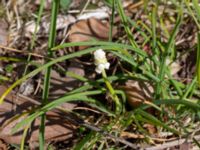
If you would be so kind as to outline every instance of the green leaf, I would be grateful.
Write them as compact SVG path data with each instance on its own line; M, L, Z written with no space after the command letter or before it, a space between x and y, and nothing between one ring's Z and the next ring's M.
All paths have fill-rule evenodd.
M200 8L198 0L192 0L194 8L195 8L197 15L199 22L200 20Z
M13 69L13 65L12 64L8 64L7 66L6 64L5 71L8 73L12 73Z
M117 49L121 48L126 49L133 51L139 55L144 56L142 57L147 57L147 56L146 52L138 48L133 48L132 46L124 44L118 43L109 42L101 41L91 41L87 42L79 42L65 43L57 46L51 49L52 50L57 50L68 47L79 46L112 46L112 47Z
M197 61L196 65L197 71L197 78L199 86L200 84L200 33L198 33L198 38L197 51Z

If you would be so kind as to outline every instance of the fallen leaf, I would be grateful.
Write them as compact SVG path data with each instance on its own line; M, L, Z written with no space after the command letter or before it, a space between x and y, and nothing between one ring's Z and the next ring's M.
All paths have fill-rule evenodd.
M142 82L130 80L128 81L127 81L125 86L120 86L121 89L123 89L127 97L128 103L131 106L135 108L142 104L147 103L151 101L153 92L153 88L149 83L145 82Z
M19 122L24 118L19 118L15 120L8 124L8 121L13 117L20 114L25 111L30 110L31 107L35 106L38 102L38 101L25 97L21 97L20 95L16 96L15 92L11 92L6 98L3 104L0 105L0 139L3 139L6 143L13 144L20 144L23 132L22 128L20 131L13 135L11 133L12 128ZM71 137L72 136L75 129L74 125L69 122L65 119L63 117L67 114L64 114L59 111L48 111L47 114L45 134L45 139L47 142L54 141L59 141L64 140ZM40 123L40 118L37 118L31 126L27 138L27 142L31 143L33 142L37 142L38 140L38 135L39 135L38 131ZM0 96L5 91L7 87L3 86L0 86ZM65 109L70 110L74 108L69 104L70 105L68 105L65 104ZM71 105L75 106L74 104Z
M22 118L13 121L7 125L8 121L13 117L25 111L30 110L34 106L40 104L40 102L25 96L27 94L21 93L24 95L18 94L17 96L15 92L11 92L6 98L4 102L0 107L0 139L3 139L7 143L11 143L20 144L22 136L23 130L20 130L17 134L13 135L11 133L12 128L19 122L24 118ZM53 112L51 111L47 112L46 128L45 137L46 141L59 141L64 140L71 137L76 127L65 119L63 118L66 114L54 110ZM51 77L51 86L49 98L53 100L65 94L70 90L76 87L80 86L81 82L77 81L77 80L67 76L62 77L54 70L52 70ZM31 127L30 133L27 139L27 142L34 143L38 141L38 131L40 123L40 118L37 118L34 122ZM82 65L72 60L67 70L80 75L84 77L85 73ZM60 106L64 109L68 110L72 110L77 104L71 103L65 103ZM3 86L0 86L0 94L1 96L7 87ZM42 98L38 96L34 96L38 99ZM26 84L28 82L23 82Z
M0 141L0 150L7 150L8 148L6 144L7 143L4 143L1 139Z
M109 36L109 22L103 22L100 20L94 18L90 18L90 19L78 21L78 22L72 25L70 29L68 34L69 34L68 40L71 42L81 42L90 41L95 39L102 40L108 40ZM115 27L113 30L113 36L115 35L117 31ZM79 48L80 50L86 48L86 46L80 46Z

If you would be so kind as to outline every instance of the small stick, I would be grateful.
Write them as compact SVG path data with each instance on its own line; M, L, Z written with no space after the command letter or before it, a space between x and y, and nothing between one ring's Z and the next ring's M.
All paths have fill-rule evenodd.
M2 45L0 45L0 48L11 51L19 53L29 54L36 57L44 58L45 57L39 54L33 53L31 53L27 51L22 50L18 50L14 48L7 47Z
M78 117L78 118L79 119L75 119L77 118L77 116L75 116L76 118L74 118L70 116L65 116L66 119L78 125L82 126L91 130L99 133L107 137L107 138L114 139L114 140L124 144L128 146L133 149L137 149L139 148L136 144L132 144L132 143L128 141L123 139L124 138L117 137L102 129L88 123L87 123L83 120Z
M147 148L144 149L147 150L161 150L166 148L170 148L171 147L180 145L184 143L185 142L190 143L194 141L192 139L182 138L183 139L178 139L170 142L166 142L166 143L160 145L154 146ZM200 140L200 135L197 135L192 138L195 138L196 140Z

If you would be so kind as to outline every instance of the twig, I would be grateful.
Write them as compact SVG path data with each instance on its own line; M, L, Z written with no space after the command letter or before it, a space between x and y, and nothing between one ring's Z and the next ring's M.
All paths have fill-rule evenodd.
M81 16L82 14L86 9L88 6L90 2L90 0L87 0L87 1L80 13Z
M77 117L78 116L72 117L68 115L69 116L65 116L66 119L78 125L82 126L91 130L97 132L101 134L107 138L114 139L114 140L124 144L128 146L133 149L137 149L139 148L136 144L132 144L132 143L128 141L123 139L124 138L117 137L102 129L88 123L87 123L83 120L78 117L78 119L76 119Z
M193 142L193 140L192 139L182 138L183 139L178 139L170 142L166 142L166 143L160 145L154 146L147 148L144 149L146 150L161 150L166 148L170 148L171 147L180 145L186 142L189 143ZM195 138L197 141L200 140L200 135L197 135L192 138Z
M40 55L41 54L31 53L27 51L21 50L20 50L13 48L8 47L1 45L0 44L0 48L14 52L19 53L23 53L27 55L27 54L37 57L44 58L44 56Z
M84 107L77 107L73 109L76 110L86 110L99 114L101 114L101 112L90 108Z

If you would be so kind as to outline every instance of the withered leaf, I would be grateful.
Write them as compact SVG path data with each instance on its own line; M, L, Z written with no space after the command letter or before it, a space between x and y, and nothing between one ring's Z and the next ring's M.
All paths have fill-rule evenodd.
M125 86L120 86L121 89L123 89L127 97L128 103L131 106L135 108L136 107L137 107L142 104L147 103L152 99L153 88L150 84L145 82L141 82L129 80L130 81L127 81Z
M28 100L28 98L20 97L22 96L17 96L15 92L11 92L6 98L3 104L0 105L0 139L3 139L6 143L19 144L20 144L22 138L23 130L22 128L18 133L17 133L13 135L11 133L12 128L19 122L24 118L19 118L11 121L11 118L22 113L23 112L28 110L35 105L32 101ZM69 122L65 119L62 117L66 115L67 114L64 114L59 111L54 110L47 113L47 116L45 132L45 138L47 142L54 141L58 141L66 139L72 136L73 133L75 129L74 125ZM40 118L37 118L31 126L27 138L27 142L31 143L33 142L37 142L38 140L38 135L39 135L38 131L40 123ZM5 91L7 87L3 86L0 86L0 96ZM65 104L65 108L68 109L66 106ZM35 103L37 103L36 99Z
M95 39L102 40L107 40L109 37L109 22L103 22L100 20L93 18L89 18L91 19L83 20L79 21L71 26L71 27L68 34L69 34L68 40L71 42L81 42L90 41ZM113 31L113 37L116 33L116 28L114 28ZM81 49L87 48L84 46L82 46L78 48Z

